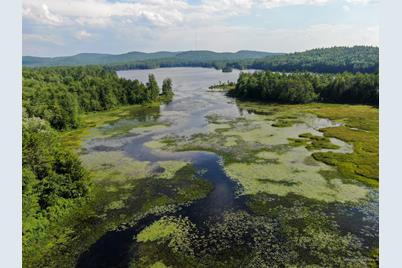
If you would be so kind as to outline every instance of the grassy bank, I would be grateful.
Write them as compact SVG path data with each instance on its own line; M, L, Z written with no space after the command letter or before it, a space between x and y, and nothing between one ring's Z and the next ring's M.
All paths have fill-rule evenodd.
M334 120L344 125L337 127L320 129L326 137L334 137L353 144L354 148L353 153L349 154L321 153L312 154L314 158L327 164L336 166L341 173L348 177L354 178L374 187L378 187L379 183L379 117L378 108L369 106L353 105L327 105L311 104L311 111L319 116Z

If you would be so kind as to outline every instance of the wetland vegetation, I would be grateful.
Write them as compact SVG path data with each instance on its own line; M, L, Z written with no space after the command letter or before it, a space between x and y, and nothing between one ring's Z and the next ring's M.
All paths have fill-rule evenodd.
M297 74L289 77L294 82L284 81L284 75L268 73L247 74L234 70L229 73L203 68L169 68L152 70L153 77L148 70L119 71L116 75L99 69L77 70L67 68L65 72L77 74L96 72L87 79L102 80L105 75L118 84L121 91L111 87L120 100L109 107L84 110L81 90L69 91L84 82L59 81L70 76L56 75L58 69L29 69L24 76L24 104L26 108L23 120L23 203L23 243L24 267L315 267L378 267L378 108L366 105L324 103L282 104L256 102L262 95L253 95L253 101L237 100L220 93L207 91L212 84L238 90L260 94L257 89L268 88L258 85L272 78L285 85L302 80L300 88L312 88L313 101L324 94L317 91L332 87L331 76L317 76L310 74ZM70 94L77 104L78 124L54 125L49 112L63 99L36 88L51 87L52 79L56 80L62 94ZM342 74L333 78L342 80L348 89L357 85L371 85L375 76ZM128 87L135 92L141 87L149 95L160 83L163 95L155 94L143 101L128 102ZM251 79L258 84L250 91ZM93 100L102 103L103 94Z

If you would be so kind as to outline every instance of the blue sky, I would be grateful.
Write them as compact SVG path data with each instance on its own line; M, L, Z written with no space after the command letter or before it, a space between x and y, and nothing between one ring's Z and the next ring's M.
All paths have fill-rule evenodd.
M362 45L379 45L379 4L377 0L215 0L23 0L23 55L48 56L63 56L86 52L109 53L117 54L132 51L176 51L204 49L218 51L258 50L277 52L291 52L320 47Z

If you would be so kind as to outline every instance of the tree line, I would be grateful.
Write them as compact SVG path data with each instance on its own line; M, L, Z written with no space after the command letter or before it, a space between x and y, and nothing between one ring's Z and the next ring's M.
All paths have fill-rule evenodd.
M379 78L378 74L344 73L332 75L328 74L298 73L276 73L267 71L265 72L241 73L234 89L228 92L229 95L242 99L250 99L269 102L292 103L326 102L341 103L356 103L378 105L379 99Z
M236 66L242 69L247 69L247 64L239 65L235 64L239 61L229 60L220 60L198 59L185 59L167 58L164 59L159 59L145 60L132 62L122 63L108 64L104 66L105 69L110 70L119 70L142 69L167 68L172 67L193 67L214 68L218 70L225 68L227 66ZM250 62L253 60L249 60ZM244 60L238 60L243 61Z
M138 104L156 101L160 96L160 89L157 83L154 75L150 74L148 83L144 84L137 80L130 80L119 78L114 71L106 70L101 67L94 66L92 67L62 67L40 68L24 68L22 73L23 79L23 106L26 112L29 117L39 117L49 122L52 127L59 130L77 128L79 125L79 114L83 112L100 111L108 110L118 106L132 104ZM171 79L170 82L164 81L163 85L165 85L162 94L164 98L173 96ZM165 87L169 84L169 88Z

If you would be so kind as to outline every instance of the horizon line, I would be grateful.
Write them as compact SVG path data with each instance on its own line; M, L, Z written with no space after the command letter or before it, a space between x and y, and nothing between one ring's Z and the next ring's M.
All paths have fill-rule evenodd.
M26 57L49 58L54 58L71 57L80 55L85 54L96 54L113 56L117 56L132 53L140 53L149 54L166 52L169 53L173 53L194 52L198 52L205 51L217 53L232 53L234 54L243 51L259 52L266 53L290 54L303 52L316 49L335 48L335 47L340 48L364 47L375 47L380 48L376 45L345 45L339 46L335 45L333 46L323 47L319 47L308 49L298 51L288 52L267 51L263 50L242 49L235 51L218 51L205 49L201 49L193 50L194 49L186 50L182 50L172 51L166 50L150 51L150 52L135 50L119 53L92 52L80 52L75 54L55 56L44 56L26 55L22 55L22 57Z

